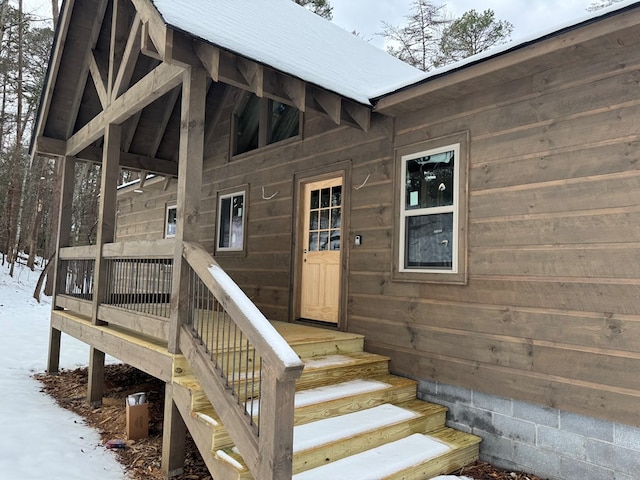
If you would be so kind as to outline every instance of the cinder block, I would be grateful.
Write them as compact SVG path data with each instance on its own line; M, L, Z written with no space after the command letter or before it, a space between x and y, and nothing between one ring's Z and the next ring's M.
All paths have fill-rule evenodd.
M517 418L537 424L555 428L559 428L559 411L556 409L544 407L525 402L515 401L513 403L513 416Z
M472 398L473 406L477 408L488 410L502 415L511 416L513 415L513 404L512 400L503 398L474 391Z
M635 476L636 480L640 474L640 456L637 451L627 449L619 447L614 447L615 471L628 475Z
M494 418L492 413L485 410L476 409L465 405L457 404L450 409L450 421L461 424L467 425L474 429L478 429L500 436L503 434L495 428Z
M495 414L493 417L493 425L496 431L501 432L501 436L523 443L531 445L535 445L536 433L536 426L532 423L506 416Z
M614 423L610 422L572 413L564 412L560 412L560 429L566 431L606 442L613 442Z
M528 473L532 473L540 477L545 478L557 479L561 478L561 457L557 453L551 452L545 452L543 455L538 448L518 442L514 442L514 462L518 465L520 470L525 469ZM572 480L580 477L570 477Z
M587 439L585 448L586 452L586 461L593 464L616 471L616 458L615 453L616 447L611 443L601 441L592 439Z
M509 439L478 429L474 429L472 433L482 438L482 442L480 445L480 456L490 456L499 458L505 461L512 462L513 458L513 441Z
M585 444L586 440L584 436L579 435L544 426L539 426L537 433L537 445L542 448L549 451L558 452L563 456L570 457L579 460L586 460Z
M418 390L419 392L423 392L426 394L432 395L436 395L437 393L437 383L436 381L426 380L419 380L418 386Z
M592 480L616 480L615 474L613 470L603 468L589 463L567 458L563 458L561 462L562 467L561 474L561 478L571 480L569 479Z
M640 452L640 429L635 427L619 424L615 424L614 429L614 444L628 449Z
M451 403L461 403L471 405L471 401L472 391L468 389L449 385L440 383L438 383L437 390L438 398L442 398L444 402L445 401Z

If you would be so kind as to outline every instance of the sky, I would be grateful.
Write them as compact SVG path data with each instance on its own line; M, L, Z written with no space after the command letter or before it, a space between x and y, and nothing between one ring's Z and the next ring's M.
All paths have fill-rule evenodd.
M458 17L468 10L484 11L486 9L492 9L497 19L510 21L514 26L513 40L551 29L555 25L562 25L573 19L578 19L588 14L586 9L594 0L450 0L445 2L433 2L445 4L447 11ZM401 27L406 21L405 17L410 14L411 6L414 0L331 0L334 23L350 31L358 31L362 37L380 48L384 45L383 39L375 34L382 31L382 21Z

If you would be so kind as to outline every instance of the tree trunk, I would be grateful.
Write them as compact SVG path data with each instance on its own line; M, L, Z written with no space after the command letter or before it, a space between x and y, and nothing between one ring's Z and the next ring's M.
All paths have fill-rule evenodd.
M53 22L54 30L57 26L59 15L59 9L58 0L52 0L52 10Z
M45 278L53 278L53 267L55 263L56 253L54 253L49 259L45 267L41 273L39 277L33 293L33 297L40 303L40 297L43 285Z

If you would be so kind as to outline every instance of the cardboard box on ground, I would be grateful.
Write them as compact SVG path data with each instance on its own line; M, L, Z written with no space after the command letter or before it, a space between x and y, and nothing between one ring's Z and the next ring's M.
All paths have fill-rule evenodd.
M146 401L146 396L143 392L138 394L128 395L126 403L126 435L129 440L136 440L148 437L149 429L149 413L148 404Z

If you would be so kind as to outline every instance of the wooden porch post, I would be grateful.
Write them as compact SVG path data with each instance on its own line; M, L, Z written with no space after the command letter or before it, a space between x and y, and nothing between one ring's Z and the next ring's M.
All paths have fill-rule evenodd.
M178 181L176 230L171 299L171 314L169 330L168 349L170 353L179 353L179 335L180 325L185 322L188 312L187 294L188 282L187 267L182 254L184 241L198 241L204 141L204 133L206 94L206 70L194 67L185 70L183 81ZM179 473L183 469L185 456L186 426L173 401L172 388L168 383L166 389L164 430L163 435L162 471L166 478Z
M76 162L74 157L65 157L61 159L62 165L62 181L61 198L56 246L56 255L54 275L54 288L52 302L52 310L56 310L56 299L57 295L62 289L67 276L62 272L60 267L61 263L59 256L60 249L65 247L70 246L73 198L75 183L75 166ZM50 332L50 336L47 369L48 374L55 374L59 372L60 347L61 335L61 331L51 327Z
M165 404L164 409L163 432L162 464L161 467L163 477L167 479L182 474L184 470L185 450L186 446L185 441L187 429L179 411L173 399L173 385L168 382L165 386Z
M103 257L103 246L107 243L111 243L115 240L116 201L121 143L121 125L109 124L105 128L103 158L101 176L101 193L100 198L97 237L96 245L97 249L94 273L94 284L92 314L92 325L104 325L98 318L98 307L104 302L107 290L107 274L106 263ZM91 346L87 399L92 404L100 404L102 400L104 387L104 364L105 354Z
M168 349L170 353L179 353L178 338L180 327L185 321L187 314L187 271L182 255L184 241L199 242L200 209L202 182L202 172L204 149L204 137L206 93L206 70L194 67L185 70L184 76L181 112L181 121L177 200L177 213L171 307L171 320L169 332Z

